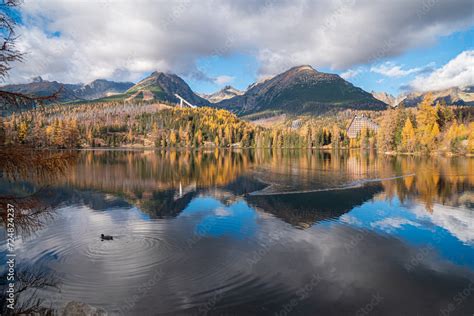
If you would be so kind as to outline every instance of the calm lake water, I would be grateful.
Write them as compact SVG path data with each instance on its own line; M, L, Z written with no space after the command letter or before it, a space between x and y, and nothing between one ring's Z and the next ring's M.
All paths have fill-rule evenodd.
M36 302L57 312L69 301L83 302L106 310L109 314L136 315L176 314L187 315L473 315L474 308L474 158L450 158L380 157L373 153L349 152L337 153L314 151L212 151L208 152L102 151L75 152L65 173L50 171L31 174L27 179L0 180L0 193L4 196L28 197L30 212L17 218L16 268L26 289L18 294L19 306L26 308ZM7 252L6 241L4 237L0 246L3 273ZM114 236L112 241L101 241L100 233ZM19 197L17 208L27 203ZM7 236L3 224L0 235Z

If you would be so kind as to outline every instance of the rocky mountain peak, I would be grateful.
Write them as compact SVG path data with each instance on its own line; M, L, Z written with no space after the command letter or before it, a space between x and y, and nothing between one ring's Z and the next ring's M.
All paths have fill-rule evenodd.
M42 82L44 81L42 77L40 76L36 76L38 77L33 77L32 80L33 83L37 83Z
M247 114L259 112L276 110L295 114L306 113L317 114L344 109L383 110L387 105L376 99L369 93L351 84L336 74L325 73L317 71L309 65L300 65L292 68L265 81L251 85L244 94L228 100L224 99L217 105L240 114Z
M317 72L317 70L316 70L310 65L300 65L302 66L297 66L292 68L291 70L290 68L290 72L292 70L300 71L304 71Z
M229 85L226 85L220 90L214 93L210 94L203 94L200 96L206 99L212 103L216 103L221 101L224 100L232 98L239 95L242 95L244 92L237 89Z

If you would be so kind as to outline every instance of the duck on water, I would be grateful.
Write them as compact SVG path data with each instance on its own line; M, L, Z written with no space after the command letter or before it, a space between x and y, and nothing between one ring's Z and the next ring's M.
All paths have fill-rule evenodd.
M113 236L109 235L107 235L101 234L101 240L113 240Z

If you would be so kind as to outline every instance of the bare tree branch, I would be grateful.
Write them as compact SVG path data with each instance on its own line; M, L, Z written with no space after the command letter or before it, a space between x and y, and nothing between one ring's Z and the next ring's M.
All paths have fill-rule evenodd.
M0 30L1 41L0 46L0 81L4 81L8 76L8 74L11 69L11 64L15 62L21 62L24 57L24 53L19 51L15 46L17 38L15 32L15 28L17 24L15 20L12 16L12 10L21 4L21 0L0 0ZM50 96L43 96L39 97L15 92L2 91L0 88L0 109L4 108L17 111L20 111L24 108L30 106L43 106L45 102L55 101L64 88L61 87L60 89Z
M56 101L63 90L64 86L61 86L56 92L51 95L45 96L34 96L15 92L11 92L0 90L0 108L5 107L6 109L10 109L20 111L25 108L29 107L42 107L45 103L50 102Z
M4 0L0 5L4 9L0 14L0 34L2 34L2 42L0 48L0 79L5 80L8 74L11 69L10 63L17 61L21 61L23 58L23 53L16 49L15 44L17 38L15 34L15 30L16 22L9 14L9 10L20 5L20 1L16 0Z

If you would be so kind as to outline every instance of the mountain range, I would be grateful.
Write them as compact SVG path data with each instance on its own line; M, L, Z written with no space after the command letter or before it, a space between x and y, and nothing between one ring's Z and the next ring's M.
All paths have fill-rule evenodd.
M1 90L26 94L36 96L48 96L60 91L56 101L61 103L88 101L124 101L141 100L148 101L153 100L177 103L178 99L174 94L178 94L192 104L199 106L203 106L210 105L209 101L195 94L182 78L176 75L159 72L153 72L152 74L135 84L131 82L117 82L100 79L95 80L88 84L63 84L56 81L48 81L44 80L40 77L34 78L32 83L7 85L0 88Z
M195 106L205 106L211 104L207 100L194 93L185 81L177 75L160 72L153 72L153 73L130 88L126 91L124 97L128 100L142 99L145 100L158 100L176 103L180 100L174 95L177 94Z
M239 90L231 86L227 85L222 89L214 93L210 94L201 94L200 96L212 103L217 103L223 100L231 99L231 98L244 94L244 91Z
M76 95L79 99L92 100L111 96L122 93L132 87L135 84L131 82L115 82L102 79L97 79L90 83L80 87L74 91Z
M132 82L117 82L100 79L95 80L88 84L65 84L54 81L49 81L43 80L40 76L32 79L32 83L22 84L17 84L7 85L0 88L1 90L26 94L36 96L49 96L59 91L60 92L56 101L61 102L68 102L84 100L92 100L122 93L134 85Z
M244 115L265 112L281 112L291 114L311 114L315 115L347 109L366 110L384 110L388 105L393 106L400 104L407 106L415 106L422 100L426 93L409 93L396 97L384 92L367 92L343 79L339 75L320 72L307 65L295 67L273 77L262 80L249 86L246 91L241 91L230 86L226 86L217 93L197 95L184 80L175 74L160 72L156 71L137 83L127 82L117 82L100 79L95 80L87 84L63 84L56 81L46 81L40 77L34 78L31 83L6 85L0 88L1 90L39 96L46 96L51 95L60 90L57 101L64 103L72 102L107 101L158 101L172 103L178 103L177 94L195 106L210 106L229 110L239 115ZM432 93L436 101L444 100L447 104L468 105L474 105L474 86L465 88L453 88Z
M308 65L294 67L272 78L251 86L244 94L218 102L216 106L241 114L247 114L271 110L277 110L297 114L309 113L314 114L319 114L333 110L339 110L349 108L367 110L384 110L387 105L381 101L376 99L369 93L357 87L346 81L338 75L319 72Z
M395 107L403 98L396 97L386 92L379 92L373 91L370 93L374 96L373 97L385 103L390 106Z
M396 97L385 92L376 92L372 91L372 95L379 100L393 107L400 105L407 107L416 107L424 98L427 94L431 94L435 103L440 102L452 105L474 105L474 86L470 86L466 87L455 87L436 91L403 93Z

